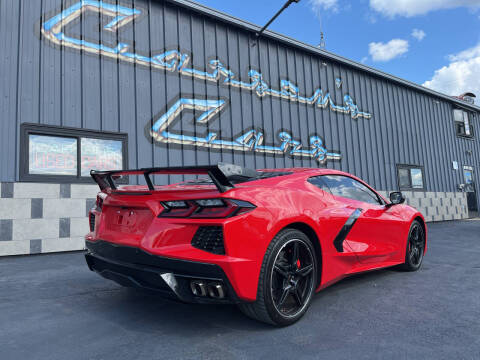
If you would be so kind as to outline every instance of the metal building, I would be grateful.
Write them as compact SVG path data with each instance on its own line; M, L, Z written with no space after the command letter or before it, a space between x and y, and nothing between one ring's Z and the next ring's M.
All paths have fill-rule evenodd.
M353 173L384 192L403 189L410 204L420 209L429 221L456 219L476 216L479 203L474 183L479 183L480 147L478 135L480 108L460 99L447 96L272 32L256 37L257 26L186 0L32 0L28 1L2 0L0 4L0 168L1 193L0 206L0 255L8 255L80 249L88 226L86 215L96 196L96 188L88 177L90 168L127 168L204 164L225 161L256 168L303 167L327 166Z

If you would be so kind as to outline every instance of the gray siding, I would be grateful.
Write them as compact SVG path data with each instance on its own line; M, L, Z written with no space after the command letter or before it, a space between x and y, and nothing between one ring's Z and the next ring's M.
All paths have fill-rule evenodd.
M309 96L318 88L328 91L336 104L343 104L343 95L349 94L361 110L372 114L372 119L354 118L347 114L270 96L258 97L254 91L221 85L224 77L215 82L180 75L178 71L168 71L54 44L42 36L40 29L42 23L77 2L68 0L0 0L0 7L0 142L0 181L9 182L19 180L19 129L22 122L57 125L128 133L129 149L129 167L172 166L213 163L224 161L257 168L300 167L316 167L320 164L311 158L193 147L189 145L154 143L144 130L181 97L190 97L228 100L228 106L206 126L193 126L193 116L200 116L201 111L183 111L173 129L177 132L202 136L207 132L217 132L225 139L232 139L251 127L264 130L266 145L278 144L277 133L286 129L308 149L310 135L318 134L325 140L327 148L340 151L343 157L340 162L328 161L326 166L355 174L379 189L388 190L397 188L396 163L424 165L427 191L455 192L457 184L463 183L463 172L452 170L452 161L475 167L476 183L479 184L480 144L480 126L478 112L474 122L477 137L473 140L458 138L455 133L452 111L455 102L394 80L311 51L270 36L263 37L254 46L252 31L168 2L135 0L105 0L106 3L138 8L143 14L117 32L99 31L99 24L106 25L113 18L93 12L87 12L65 30L66 34L95 43L115 45L120 41L130 45L130 51L150 57L175 48L192 55L189 67L205 71L211 59L218 59L236 75L236 79L248 82L248 69L257 69L269 86L279 90L281 79L288 79L298 85L300 94ZM335 78L342 78L341 88L335 86Z

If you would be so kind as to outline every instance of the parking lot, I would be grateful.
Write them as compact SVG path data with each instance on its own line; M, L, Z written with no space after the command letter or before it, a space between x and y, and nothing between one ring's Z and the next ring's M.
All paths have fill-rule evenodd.
M275 328L247 319L233 306L188 305L165 300L149 293L123 288L89 271L81 253L56 254L25 257L0 258L0 359L137 359L192 358L233 359L254 358L293 359L314 358L337 359L480 359L480 221L469 221L436 223L429 226L429 251L419 272L407 273L389 269L349 278L317 294L309 311L301 321L287 328Z

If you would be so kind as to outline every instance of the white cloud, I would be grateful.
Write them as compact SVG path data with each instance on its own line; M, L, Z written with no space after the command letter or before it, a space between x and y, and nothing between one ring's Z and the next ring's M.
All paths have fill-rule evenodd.
M309 0L310 3L314 11L317 13L322 10L327 10L338 11L338 0Z
M454 96L457 96L465 92L470 91L474 93L478 96L480 95L480 43L473 47L448 57L450 61L449 65L448 65L436 70L431 80L425 82L423 86L427 87L446 94ZM480 104L479 99L476 104Z
M369 53L371 56L373 61L377 61L384 62L389 61L395 58L404 54L408 51L409 45L408 41L401 39L393 39L386 43L378 42L371 42L369 45Z
M415 38L419 41L422 41L426 34L423 30L418 29L414 28L411 34L411 36Z
M480 44L478 45L460 52L457 54L449 55L448 58L450 62L455 62L459 61L468 60L476 57L480 57Z
M388 17L401 16L410 17L425 14L432 11L444 9L449 9L461 7L466 7L476 9L480 7L480 0L370 0L370 7L376 11Z

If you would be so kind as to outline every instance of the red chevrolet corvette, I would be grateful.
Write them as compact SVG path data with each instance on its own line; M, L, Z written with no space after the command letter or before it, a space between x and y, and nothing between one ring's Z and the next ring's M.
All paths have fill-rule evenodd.
M422 214L405 204L401 192L391 192L389 202L360 179L343 172L327 169L300 169L252 170L233 165L221 163L215 166L160 168L106 172L92 171L91 175L100 187L95 208L90 211L90 232L86 236L86 260L90 269L122 285L150 289L185 302L204 303L235 303L249 317L275 325L288 325L298 320L307 311L314 293L351 274L397 265L408 271L419 270L426 248L427 230ZM190 180L166 186L153 186L152 176L157 174L192 175ZM119 186L121 178L131 175L144 177L147 186Z

